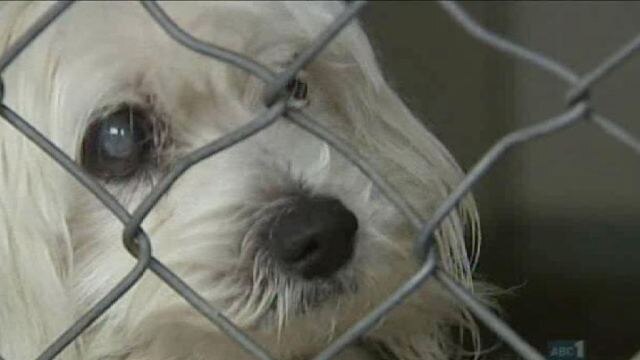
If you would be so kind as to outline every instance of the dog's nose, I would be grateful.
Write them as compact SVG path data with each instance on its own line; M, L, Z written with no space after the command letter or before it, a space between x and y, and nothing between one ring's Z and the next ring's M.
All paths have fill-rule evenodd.
M292 207L275 218L268 230L266 236L267 245L273 257L287 269L307 279L326 277L330 276L343 266L351 259L354 248L354 238L359 224L354 214L337 199L326 197L313 197L297 200Z

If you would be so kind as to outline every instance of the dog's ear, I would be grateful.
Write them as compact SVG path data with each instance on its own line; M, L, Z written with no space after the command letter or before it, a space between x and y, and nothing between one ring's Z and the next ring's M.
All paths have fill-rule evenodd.
M387 162L399 167L402 171L384 172L390 176L389 180L402 190L415 193L405 193L404 197L416 208L425 219L429 218L437 206L441 204L455 186L462 180L464 173L446 148L408 108L383 77L369 42L361 28L350 25L338 38L324 57L320 57L316 65L323 68L318 71L326 75L316 80L329 82L322 87L330 90L325 92L346 117L352 132L352 136L372 159L373 163L378 161L383 169L388 169ZM465 244L465 228L472 229L472 242L478 234L478 217L474 199L470 196L462 201L460 205L443 223L436 235L442 255L443 266L460 280L470 285L472 256L467 256Z
M331 81L340 83L330 85L333 102L344 113L352 129L351 139L360 144L356 147L379 169L383 169L386 178L420 214L425 222L465 175L448 150L408 108L383 77L367 39L359 28L351 28L352 34L344 43L351 54L351 60L345 64L326 62L327 71L339 74ZM403 360L428 358L433 359L449 359L449 355L456 352L456 344L449 338L460 330L470 337L474 346L479 350L479 334L477 326L470 314L462 308L441 289L435 286L422 291L430 300L419 295L403 306L404 316L398 311L372 334L378 346L374 350L379 358ZM441 267L482 298L488 298L483 284L471 280L480 239L479 219L474 199L469 194L443 221L434 236L438 246ZM467 248L472 248L472 255L467 252Z
M463 177L464 173L446 148L408 108L383 77L370 43L363 30L355 23L347 26L309 67L310 76L316 71L321 75L312 77L329 97L332 104L344 114L348 124L341 128L341 124L331 124L332 128L349 140L357 143L357 147L377 168L382 169L388 181L395 186L424 219L428 219ZM472 288L472 270L476 254L468 254L465 242L465 232L470 230L471 248L475 251L479 245L479 225L477 209L472 196L467 196L442 223L435 236L440 252L441 265L459 281L468 287ZM414 354L420 354L420 358L445 358L444 338L434 338L435 334L443 334L448 330L434 331L432 326L403 339L380 338L380 342L399 359L416 358ZM348 5L333 2L302 7L295 4L289 5L290 11L311 39L320 32ZM453 305L433 314L435 326L447 327L457 325L469 329L476 340L477 329L467 313ZM443 303L453 304L452 300L444 298ZM438 349L443 350L440 355L431 352ZM425 319L419 314L416 319Z
M6 325L0 335L0 355L8 359L34 358L70 325L76 316L73 311L65 284L71 257L70 243L60 199L61 190L57 185L56 177L63 178L62 173L51 160L21 134L0 118L0 290L0 324ZM0 53L7 49L51 3L3 2L0 6ZM25 71L18 63L13 63L3 75L6 93L12 92L2 102L12 107L16 106L22 109L42 107L42 101L16 90L22 89L16 80L22 77L12 75ZM63 353L64 359L80 359L76 344Z

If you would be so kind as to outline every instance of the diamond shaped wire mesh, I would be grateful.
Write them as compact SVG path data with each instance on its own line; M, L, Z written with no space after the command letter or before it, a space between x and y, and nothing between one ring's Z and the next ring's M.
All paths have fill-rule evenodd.
M37 360L53 359L70 344L134 285L146 270L150 270L201 314L256 358L266 360L275 359L267 351L193 290L179 277L153 256L152 241L140 225L158 201L189 168L261 131L283 117L327 143L347 158L367 176L420 233L415 241L416 255L422 265L418 271L372 311L315 356L315 360L331 359L370 330L387 314L430 279L437 281L485 325L524 359L539 360L545 357L478 300L438 265L437 248L431 235L437 230L440 224L472 188L501 158L515 147L566 128L583 121L591 122L640 156L640 141L630 133L592 108L588 95L591 88L611 73L640 48L640 36L623 46L590 72L580 76L564 65L538 52L530 50L479 25L457 3L441 0L440 5L469 35L500 52L548 72L567 84L566 111L531 126L508 133L491 147L438 208L426 223L403 198L365 158L330 129L315 121L312 115L289 105L283 93L287 83L322 51L342 29L350 24L366 5L366 1L351 1L339 16L282 72L275 73L259 63L238 53L198 40L182 29L153 1L140 1L141 5L162 29L175 41L193 51L244 70L267 83L264 101L268 108L247 124L179 159L173 168L152 190L131 214L103 187L55 145L3 102L4 88L1 75L31 42L74 3L62 0L51 6L38 20L0 56L0 116L35 144L77 180L123 223L123 245L138 262L115 287L44 350Z

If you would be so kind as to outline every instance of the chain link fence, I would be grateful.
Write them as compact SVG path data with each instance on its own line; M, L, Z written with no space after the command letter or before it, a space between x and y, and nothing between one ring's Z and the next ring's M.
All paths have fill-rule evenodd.
M640 48L640 36L623 46L591 71L581 76L562 64L538 52L532 51L488 30L477 23L457 4L447 1L440 2L440 6L475 39L499 51L552 74L567 84L566 111L535 125L508 133L492 146L435 212L427 222L423 222L402 197L360 154L329 129L316 122L311 114L288 104L285 87L289 81L321 52L342 29L350 24L366 5L365 1L350 1L343 11L283 72L275 73L255 61L240 54L198 40L182 29L154 1L142 1L141 5L165 32L177 42L193 51L240 68L264 81L268 87L263 100L268 108L247 124L178 160L174 167L153 189L131 214L102 186L69 157L3 102L4 87L0 77L0 115L67 171L109 209L124 224L123 245L137 260L135 267L105 296L42 352L38 360L53 359L71 343L135 284L146 270L150 270L188 302L201 314L256 358L266 360L275 359L266 350L193 290L180 278L152 255L151 240L140 225L146 216L177 179L193 165L253 135L282 118L292 122L326 142L356 165L406 217L419 232L415 242L417 256L422 263L421 268L388 298L370 313L337 338L313 359L318 360L331 359L370 330L387 314L430 279L438 282L483 323L525 360L538 360L546 358L528 343L440 267L437 257L437 247L431 235L438 229L439 225L478 181L510 150L535 139L567 128L579 122L590 122L640 156L640 140L592 108L589 97L590 89L617 68ZM54 4L19 38L0 56L0 75L36 37L71 6L72 2L62 1Z

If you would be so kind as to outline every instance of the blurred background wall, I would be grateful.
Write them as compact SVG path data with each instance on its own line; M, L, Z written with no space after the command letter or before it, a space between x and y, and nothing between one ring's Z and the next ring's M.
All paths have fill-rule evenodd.
M640 158L591 124L585 123L523 146L507 155L475 188L483 225L483 246L479 274L504 287L517 287L511 295L502 296L500 301L510 324L541 351L546 352L548 342L556 340L585 340L588 360L628 359L640 346ZM506 56L473 39L448 17L435 2L373 2L361 18L372 38L387 76L409 105L451 150L465 168L469 169L494 142L507 132L538 122L563 111L566 85L541 70ZM532 49L538 50L564 63L581 75L596 66L601 60L640 33L640 2L464 2L463 6L483 25ZM596 86L592 94L596 109L640 137L640 59L639 55ZM515 359L504 345L492 358Z

